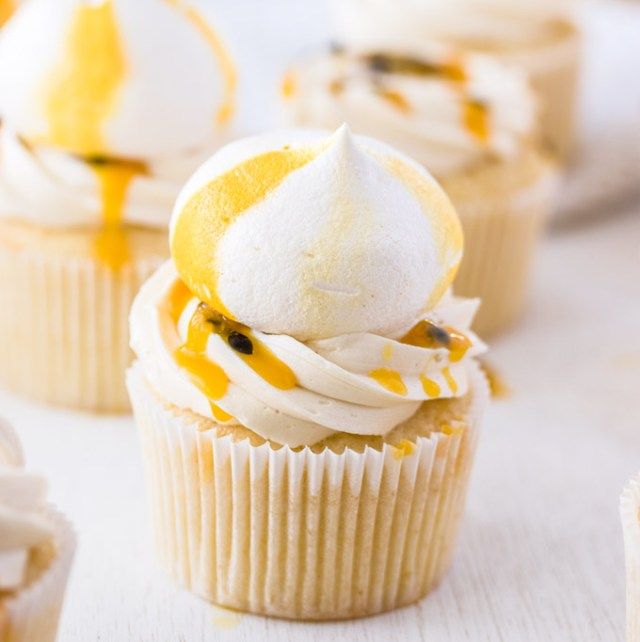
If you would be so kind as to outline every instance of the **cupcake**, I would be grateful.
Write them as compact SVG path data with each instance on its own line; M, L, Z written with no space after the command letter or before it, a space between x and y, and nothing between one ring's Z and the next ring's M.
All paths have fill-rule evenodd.
M166 233L172 205L183 182L219 143L233 107L234 71L219 39L197 13L182 2L155 0L106 0L97 4L72 0L34 0L23 4L5 28L0 39L0 229L0 381L7 387L41 401L93 411L121 411L129 408L123 375L132 358L128 345L128 311L139 286L168 256Z
M0 640L15 642L54 642L67 581L75 547L75 537L68 522L45 503L46 486L44 480L23 470L22 452L16 436L5 422L0 421Z
M418 164L391 148L341 127L332 137L317 131L291 130L242 140L223 148L194 175L177 200L171 227L171 259L142 287L131 313L132 346L138 357L127 379L141 438L158 552L162 565L183 587L222 606L283 618L321 620L366 616L417 601L439 582L450 562L462 512L482 414L489 392L475 360L485 347L469 328L478 301L455 298L449 290L462 254L462 234L454 209L434 179Z
M627 577L627 642L640 642L640 476L636 476L627 485L621 496L621 514L624 539Z
M391 51L356 52L338 48L302 60L285 75L282 90L288 122L302 126L333 127L348 121L358 133L377 136L412 156L433 172L453 202L463 223L466 243L465 256L455 284L457 294L480 297L483 303L474 327L486 337L504 329L515 321L523 309L532 256L552 204L554 168L537 147L535 100L524 77L487 56L464 54L432 45L431 54L418 57Z
M469 51L489 54L524 71L541 99L541 122L543 139L553 153L566 160L574 144L575 133L577 88L580 63L580 33L575 16L576 0L334 0L334 18L340 41L359 50L383 49L411 51L415 54L429 53L430 41L436 41Z

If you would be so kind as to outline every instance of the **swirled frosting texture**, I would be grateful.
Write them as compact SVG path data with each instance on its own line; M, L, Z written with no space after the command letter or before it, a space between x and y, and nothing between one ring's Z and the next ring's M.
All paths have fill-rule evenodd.
M22 454L19 442L14 432L6 422L0 419L0 591L13 591L19 589L24 584L30 549L51 539L53 531L51 526L42 515L46 491L46 484L42 478L26 473L22 468Z
M45 225L94 225L103 221L105 190L116 194L128 190L121 218L130 223L166 227L170 209L182 182L221 139L223 126L233 112L235 72L216 34L185 0L107 0L91 3L78 0L34 0L21 6L4 30L0 42L0 110L3 120L0 186L2 193L1 214L27 217ZM104 174L115 165L120 184L105 186Z
M433 38L488 50L533 46L554 37L557 27L573 19L575 4L574 0L333 0L333 12L336 29L342 41L356 47L375 48L384 47L407 49L417 52L423 51L429 38Z
M291 446L312 445L336 432L381 436L414 414L424 400L457 396L467 392L467 361L485 348L469 329L477 303L453 299L446 293L462 255L462 236L455 212L437 184L423 168L389 147L352 134L344 126L332 136L310 131L288 131L240 141L221 151L192 178L177 201L172 224L172 259L144 286L133 307L131 318L132 346L151 385L169 402L220 422L243 425L269 441Z
M534 137L536 125L535 101L525 77L488 56L462 54L432 45L430 54L417 55L383 52L359 52L337 49L302 60L285 75L282 90L288 121L299 126L332 127L347 121L358 133L379 136L421 162L438 176L443 176L490 158L509 158L520 152L525 143Z

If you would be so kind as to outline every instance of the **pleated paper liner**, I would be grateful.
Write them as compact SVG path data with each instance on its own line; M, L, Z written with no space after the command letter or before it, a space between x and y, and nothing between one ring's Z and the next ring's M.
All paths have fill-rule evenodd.
M625 549L627 597L626 611L627 615L627 642L640 642L640 474L631 480L622 493L620 506Z
M127 411L130 407L124 381L126 369L133 359L129 344L128 318L130 306L141 285L162 262L164 255L156 249L166 245L166 232L149 232L153 240L148 251L139 251L125 264L115 269L87 252L83 244L91 247L93 232L85 232L86 239L68 238L60 233L60 247L53 247L57 236L51 233L44 242L32 228L1 222L0 230L0 383L11 390L42 402L79 409L102 412ZM69 244L69 252L65 251L65 242Z
M341 455L327 449L317 454L307 448L296 452L286 447L276 450L268 444L252 446L248 440L234 442L231 436L217 437L208 420L166 404L149 386L138 363L128 374L128 384L141 439L152 509L156 547L162 565L180 585L221 606L272 616L313 620L351 618L385 611L417 601L439 582L450 561L464 505L482 412L488 397L487 382L475 365L471 374L472 397L464 416L451 416L448 428L418 439L406 449L385 445L381 452L368 447L361 453L346 449Z
M492 174L479 172L470 177L443 179L443 186L449 195L459 215L465 234L464 258L454 284L456 295L481 298L481 305L473 327L480 336L487 337L500 333L516 322L523 312L534 255L546 223L551 213L557 180L556 170L540 157L533 156L523 160L522 177L519 167L496 166Z
M51 551L46 550L40 551L38 562L44 566L44 570L29 585L14 596L0 600L0 642L52 642L56 640L59 620L63 604L65 590L75 550L76 541L73 529L65 518L50 507L46 513L54 527L54 543Z

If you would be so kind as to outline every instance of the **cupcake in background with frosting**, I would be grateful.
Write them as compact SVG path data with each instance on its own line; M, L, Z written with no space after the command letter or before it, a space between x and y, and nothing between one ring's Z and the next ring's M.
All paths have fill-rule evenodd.
M393 51L408 51L417 56L429 54L433 40L469 52L489 54L503 62L519 68L527 75L540 99L541 109L541 136L549 151L566 161L575 145L576 107L580 61L581 37L576 15L577 0L333 0L333 14L336 32L340 42L358 51L386 50Z
M123 374L130 361L127 325L128 309L140 285L168 255L166 232L173 203L184 180L222 141L234 108L235 70L215 30L185 0L106 0L97 4L75 0L33 0L21 6L0 35L0 284L0 380L9 388L46 402L98 411L126 410L128 405Z
M7 423L0 419L0 639L15 642L54 642L57 636L58 622L75 547L75 537L69 523L46 503L46 483L41 477L25 472L22 452L18 438Z
M435 175L455 205L465 231L465 255L454 288L461 295L478 297L483 301L474 327L485 336L499 332L513 323L523 310L530 267L539 236L552 207L556 170L538 149L536 101L524 76L487 56L468 54L431 44L430 54L417 57L401 50L360 53L337 47L299 61L284 76L282 92L287 122L299 126L334 127L346 121L359 133L378 137L417 159Z
M273 616L316 620L358 617L396 608L422 598L440 580L449 564L461 516L481 418L489 391L475 359L486 347L470 329L478 301L454 297L449 290L463 254L463 234L454 209L441 188L421 165L376 140L353 135L345 125L332 135L321 131L291 130L241 140L220 150L192 177L177 200L171 227L171 260L142 287L131 313L132 346L139 359L129 373L128 384L142 441L158 553L163 566L186 588L220 605Z

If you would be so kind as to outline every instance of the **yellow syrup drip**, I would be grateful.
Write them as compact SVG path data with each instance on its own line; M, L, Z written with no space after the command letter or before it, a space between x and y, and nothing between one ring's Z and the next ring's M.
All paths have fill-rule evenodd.
M450 424L445 423L440 426L440 432L450 436L457 435L461 434L463 432L463 428L459 426L453 426Z
M227 230L243 212L262 200L292 172L304 166L316 156L318 149L284 149L265 153L247 160L214 179L193 195L180 212L174 231L171 246L171 252L176 268L188 287L196 296L229 319L234 320L233 316L224 304L217 291L218 269L216 262L216 251L219 242Z
M215 419L221 422L227 422L233 419L233 416L223 410L218 406L214 403L211 403L211 407L212 413Z
M379 383L384 388L396 394L404 396L408 393L407 388L400 374L396 371L385 368L381 368L370 371L369 376Z
M401 460L413 454L415 449L415 445L410 441L406 439L402 439L398 445L394 447L393 455L396 460Z
M463 358L472 345L471 340L465 335L451 327L441 327L427 320L421 320L405 335L401 339L402 343L430 349L445 348L449 351L449 360L452 362L458 362Z
M436 398L440 396L441 390L440 385L435 381L429 378L424 375L420 375L420 379L424 392L431 398Z
M45 91L45 116L49 128L44 142L85 157L104 155L106 151L103 128L108 117L114 110L127 69L126 61L119 38L113 0L105 0L98 4L78 3L67 38L66 47L63 58L50 75Z
M451 372L449 367L443 368L442 373L452 393L456 393L458 389L458 386Z
M393 344L390 342L384 345L382 349L382 357L383 361L387 362L391 360L393 356L394 350Z
M465 127L470 134L480 141L484 142L488 141L490 133L488 108L485 103L478 100L468 99L464 101L463 111L463 119Z
M222 103L216 115L217 125L223 125L231 119L235 110L235 97L237 82L237 75L235 66L228 52L221 39L211 26L195 8L183 0L165 0L172 6L181 12L198 30L208 43L217 60L224 79L224 94Z
M297 92L297 80L295 75L291 72L287 72L283 77L280 89L283 98L288 99L292 98Z
M129 250L126 231L122 225L124 206L129 186L135 177L146 173L146 168L144 164L135 162L114 161L89 163L96 175L99 184L102 207L103 228L96 237L95 248L97 256L105 263L115 270L119 268L129 260Z
M13 0L0 0L0 26L2 26L10 17L15 9L15 4Z
M404 95L396 91L383 89L378 92L381 97L383 98L396 109L406 114L410 113L412 109L410 103Z

